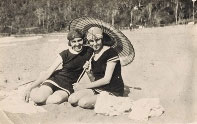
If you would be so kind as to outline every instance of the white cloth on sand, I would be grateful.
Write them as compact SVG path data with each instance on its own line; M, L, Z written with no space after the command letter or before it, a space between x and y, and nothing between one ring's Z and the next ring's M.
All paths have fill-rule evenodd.
M159 98L143 98L133 102L132 110L129 114L129 118L136 121L146 121L150 118L153 117L157 117L163 114L164 113L164 109L160 104Z
M128 113L131 109L132 104L133 100L128 97L118 97L110 95L106 92L104 91L100 93L97 97L97 98L94 110L96 113L101 114L112 116L120 115L123 114Z
M124 114L130 114L128 115L129 119L131 119L137 121L148 121L148 119L152 117L156 117L160 116L164 113L164 109L160 104L159 98L143 98L136 101L133 101L131 98L127 97L120 97L109 95L110 94L104 91L97 96L97 98L94 110L95 112L96 113L110 116L114 116Z
M39 106L35 106L33 102L26 103L23 99L22 95L24 92L25 88L24 86L22 87L22 86L20 87L16 90L14 90L10 92L6 92L0 91L1 92L0 94L2 94L7 97L0 101L0 110L6 111L12 113L20 113L31 114L41 112L46 112L46 111L43 107Z

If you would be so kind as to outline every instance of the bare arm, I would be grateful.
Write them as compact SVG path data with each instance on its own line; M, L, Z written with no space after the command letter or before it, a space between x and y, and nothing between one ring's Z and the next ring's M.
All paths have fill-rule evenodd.
M116 67L117 62L108 62L106 67L105 76L102 78L98 80L93 82L94 83L90 83L87 87L88 88L92 88L99 87L104 85L109 84L112 77L112 75L114 71L115 65Z
M58 54L58 56L52 65L45 71L41 72L39 76L34 83L33 83L27 88L30 90L31 90L36 87L51 76L52 73L61 65L62 61L61 55L60 57Z
M87 83L79 84L75 83L77 84L74 84L74 88L77 90L87 88L85 89L99 87L104 85L109 84L112 77L112 75L114 71L115 65L116 67L117 62L108 62L106 67L105 76L102 78L98 80L91 83Z
M32 83L32 84L28 86L24 93L24 101L28 102L29 100L31 90L39 85L44 81L49 78L54 71L59 67L62 62L62 58L58 55L58 56L54 62L49 68L48 70L41 72L39 76L36 81Z

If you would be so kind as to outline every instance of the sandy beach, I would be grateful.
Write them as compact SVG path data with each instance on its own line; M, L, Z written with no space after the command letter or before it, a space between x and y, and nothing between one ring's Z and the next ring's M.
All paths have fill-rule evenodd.
M180 26L172 26L153 28L136 29L132 31L126 30L122 31L131 41L135 49L136 56L134 60L130 65L123 67L122 74L125 85L132 87L140 87L141 90L130 88L129 97L135 100L142 98L159 98L163 107L165 108L165 112L161 117L150 118L149 123L191 123L196 121L197 113L197 96L195 91L197 87L196 83L197 79L197 65L196 61L197 55L197 25L182 25ZM47 69L60 51L67 48L66 34L56 33L58 34L52 34L27 37L0 37L0 91L10 91L18 84L36 79L40 72ZM48 112L29 115L25 114L16 114L5 112L6 114L14 124L49 124L81 123L138 123L129 119L127 115L123 115L111 117L102 115L98 115L92 110L88 110L77 107L73 107L66 102L59 105L45 105L43 106ZM0 96L0 100L4 98L4 96Z

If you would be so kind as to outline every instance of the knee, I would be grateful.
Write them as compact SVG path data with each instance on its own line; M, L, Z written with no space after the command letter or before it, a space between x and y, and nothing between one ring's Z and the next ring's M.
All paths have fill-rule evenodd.
M77 104L78 100L78 98L73 94L71 94L68 99L68 102L73 105L76 104Z
M35 102L36 103L44 103L46 101L47 97L42 94L39 90L40 89L33 89L30 94L30 96L31 100Z
M83 99L83 98L79 100L78 105L79 106L83 108L89 108L89 109L94 107L94 103L93 105L91 102L90 103L88 99Z
M62 98L61 96L57 95L51 95L51 97L50 95L46 101L46 104L59 104L67 100L68 98L69 97Z

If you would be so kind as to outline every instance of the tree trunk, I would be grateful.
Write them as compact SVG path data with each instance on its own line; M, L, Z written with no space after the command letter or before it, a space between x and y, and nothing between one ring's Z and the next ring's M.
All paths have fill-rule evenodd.
M116 12L116 10L112 10L112 24L114 27L114 19Z
M41 16L39 14L38 19L39 27L41 24Z
M43 23L43 28L44 30L45 21L44 23L45 17L45 13L43 13L43 21L42 19Z
M132 9L130 13L131 19L130 24L133 24L133 13Z
M47 34L49 31L49 26L50 20L49 22L50 16L50 1L47 1L47 10L46 8L47 12L46 11L47 15Z
M114 15L112 13L112 24L114 27Z
M148 20L150 20L152 15L152 3L149 3L148 6L148 11L149 13Z
M179 2L180 1L176 0L176 4L175 13L176 25L178 21L178 6Z

